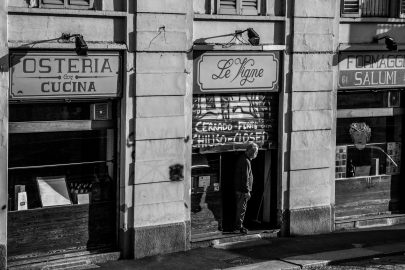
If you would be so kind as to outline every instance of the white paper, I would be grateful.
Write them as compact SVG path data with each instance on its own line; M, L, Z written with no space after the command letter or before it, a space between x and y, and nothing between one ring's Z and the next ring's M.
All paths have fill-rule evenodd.
M44 207L48 206L65 205L70 205L71 203L68 193L65 177L62 176L58 177L37 177L38 186L40 194L42 205Z

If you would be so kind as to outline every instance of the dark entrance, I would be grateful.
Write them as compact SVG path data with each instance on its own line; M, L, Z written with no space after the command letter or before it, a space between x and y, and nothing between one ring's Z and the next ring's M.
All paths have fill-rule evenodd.
M245 218L247 226L253 228L265 226L269 228L271 222L276 223L277 193L276 180L277 162L277 131L278 109L278 93L263 93L204 94L193 96L193 137L191 207L191 229L192 235L216 235L222 231L229 231L233 229L235 217L235 203L233 181L236 161L239 155L243 154L248 142L255 142L259 147L259 156L251 163L255 179L251 198Z
M273 228L276 226L277 196L277 180L275 162L273 162L277 156L277 151L272 150L266 151L261 150L256 158L251 163L254 176L254 181L253 188L245 217L245 227L252 230ZM223 227L224 231L230 231L233 229L235 217L235 197L234 192L233 177L235 169L235 165L238 158L244 152L223 153L223 176L221 184L222 188L223 216Z

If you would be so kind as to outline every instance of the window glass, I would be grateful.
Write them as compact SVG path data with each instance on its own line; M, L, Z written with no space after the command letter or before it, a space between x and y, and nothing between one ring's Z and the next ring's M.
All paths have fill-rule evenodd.
M85 103L56 103L50 104L13 104L10 108L10 122L33 121L44 121L67 120L86 120L90 119L90 108L89 104Z
M372 108L395 107L399 107L401 103L400 98L401 98L400 91L364 91L360 92L342 92L338 94L337 99L337 105L338 109L347 109Z
M18 210L17 205L17 196L16 187L23 186L27 197L27 209L33 209L42 207L40 194L37 181L37 177L64 177L66 181L66 187L68 192L69 200L74 204L80 204L80 195L88 196L88 203L105 202L114 200L114 184L112 178L109 173L107 164L86 164L77 166L63 166L42 168L38 168L15 170L9 170L9 188L8 192L9 198L9 211L14 211Z
M336 178L344 178L366 176L386 174L398 174L400 170L402 133L402 116L392 116L390 117L346 118L337 120L337 137L336 160Z
M86 162L106 160L106 152L107 130L94 130L92 131L68 132L33 133L15 134L10 134L9 139L9 167L34 166L43 165L73 163Z
M45 121L34 129L14 128L9 135L9 169L8 173L9 211L15 211L39 208L47 206L56 206L74 204L85 204L101 202L114 202L115 188L114 182L115 168L114 154L116 141L115 137L116 131L108 125L96 125L105 121L91 120L90 111L98 103L82 102L75 103L48 103L26 104L10 104L10 122L26 122L28 123L11 124L15 126L21 125L30 126L32 121ZM58 130L58 124L64 120L83 120L90 125L84 125L83 130L77 130L77 125L72 125L68 123ZM108 105L107 111L112 110ZM62 199L53 201L57 197ZM48 195L48 199L43 198ZM22 203L28 207L23 207Z

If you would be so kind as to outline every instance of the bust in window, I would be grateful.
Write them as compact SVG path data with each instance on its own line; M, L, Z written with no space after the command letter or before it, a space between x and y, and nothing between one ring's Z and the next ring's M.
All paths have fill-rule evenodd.
M350 124L349 132L355 147L348 152L348 156L349 164L354 166L354 176L366 176L370 175L371 166L372 150L366 144L370 141L371 135L371 128L364 122L355 123Z

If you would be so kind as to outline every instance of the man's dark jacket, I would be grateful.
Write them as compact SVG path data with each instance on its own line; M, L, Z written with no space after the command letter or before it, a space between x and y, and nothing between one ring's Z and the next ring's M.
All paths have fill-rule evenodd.
M252 191L253 180L253 176L251 166L251 162L249 158L244 154L245 155L241 155L237 162L235 169L236 169L235 173L234 178L235 191L240 192L247 193Z

